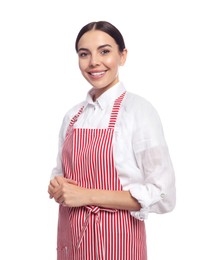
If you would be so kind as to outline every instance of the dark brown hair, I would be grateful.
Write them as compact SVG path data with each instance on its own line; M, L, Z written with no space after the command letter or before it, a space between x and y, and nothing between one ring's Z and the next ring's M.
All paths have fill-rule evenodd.
M121 52L125 49L125 45L123 37L119 30L113 25L110 23L106 21L99 21L97 22L93 22L89 23L82 28L79 32L76 39L75 46L76 51L78 52L78 43L81 37L87 32L93 30L99 30L104 32L111 36L114 39L118 46L120 52Z

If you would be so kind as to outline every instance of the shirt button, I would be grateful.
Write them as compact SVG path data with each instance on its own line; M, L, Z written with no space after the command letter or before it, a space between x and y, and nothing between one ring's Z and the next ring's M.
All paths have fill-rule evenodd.
M164 193L160 193L162 194L160 195L163 200L165 196L165 194Z

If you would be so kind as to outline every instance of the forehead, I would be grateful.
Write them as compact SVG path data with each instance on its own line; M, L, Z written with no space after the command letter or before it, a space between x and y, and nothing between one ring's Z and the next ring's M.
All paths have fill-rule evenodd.
M108 34L102 31L98 30L92 30L83 34L83 35L80 39L78 43L78 49L82 48L86 48L88 49L93 48L97 48L100 46L107 44L111 45L113 47L117 47L117 45L114 39Z

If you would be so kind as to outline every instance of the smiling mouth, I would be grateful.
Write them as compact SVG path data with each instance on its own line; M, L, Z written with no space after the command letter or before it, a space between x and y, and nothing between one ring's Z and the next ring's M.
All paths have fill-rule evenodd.
M102 71L98 72L89 72L88 74L93 78L99 78L103 76L106 72L107 71Z

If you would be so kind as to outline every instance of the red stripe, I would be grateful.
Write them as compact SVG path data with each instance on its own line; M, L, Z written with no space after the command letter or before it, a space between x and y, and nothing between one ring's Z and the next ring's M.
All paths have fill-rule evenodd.
M102 208L90 206L77 208L67 208L60 206L58 233L58 260L69 260L67 259L78 260L82 259L91 260L128 260L132 259L137 260L146 260L146 245L144 223L130 216L129 211ZM84 108L82 107L78 113L72 119L68 128L62 154L63 169L66 177L76 180L80 186L90 188L110 190L123 190L114 164L112 144L114 128L122 101L126 93L123 93L115 102L112 111L108 128L106 129L73 129L73 125L78 119Z

